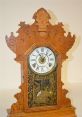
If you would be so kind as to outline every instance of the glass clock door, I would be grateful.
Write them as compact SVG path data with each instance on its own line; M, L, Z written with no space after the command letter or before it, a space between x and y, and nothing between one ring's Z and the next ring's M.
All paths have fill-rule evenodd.
M42 47L41 47L37 50L39 51L35 51L38 49L36 49L33 51L28 59L28 69L29 67L28 72L28 103L29 107L33 107L46 106L50 106L57 105L57 70L56 59L56 55L49 49L45 47L43 47L44 49L43 54L41 51ZM32 67L32 64L34 65L36 63L38 66L38 64L40 65L41 64L41 68L42 66L45 71L46 72L45 74L42 70L42 75L41 72L40 67L38 71L37 68L37 67L32 69L33 65ZM45 66L44 65L48 64L48 60L52 65L51 67L46 70L45 70ZM35 56L36 54L36 60L34 57L33 60L37 62L35 62L32 63L32 56ZM43 62L43 63L38 63L40 59L42 59L42 61L39 62ZM50 61L50 59L54 60L55 61ZM48 58L48 54L49 55L51 54L51 58L50 55ZM47 54L46 56L46 52L48 52ZM45 60L44 62L43 57ZM47 70L51 69L50 70L50 71ZM42 56L43 58L41 58ZM53 66L53 70L52 68Z

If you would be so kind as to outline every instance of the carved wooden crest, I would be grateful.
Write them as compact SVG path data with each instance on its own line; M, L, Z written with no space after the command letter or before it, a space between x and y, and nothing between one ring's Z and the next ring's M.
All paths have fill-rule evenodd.
M60 63L58 67L58 81L59 85L57 91L58 89L59 95L60 98L58 98L59 102L59 106L57 108L68 106L72 105L71 104L70 100L67 97L66 99L67 90L63 89L62 88L63 83L61 81L61 69L62 63L67 57L66 52L71 48L74 43L75 39L75 35L71 36L71 33L69 32L66 37L65 34L66 33L63 27L63 24L61 23L55 24L57 25L52 25L49 21L51 17L50 16L48 12L43 8L40 8L33 16L34 20L35 20L33 24L30 25L25 23L26 22L20 22L19 26L21 27L17 30L18 35L16 38L12 32L10 36L11 37L6 36L6 41L9 48L16 54L16 58L15 60L19 62L23 67L23 81L20 87L21 91L21 92L15 95L15 97L17 100L17 102L16 103L12 105L11 109L11 113L25 111L27 112L30 111L28 107L28 94L25 92L28 92L28 74L27 76L28 69L26 61L26 56L30 53L31 49L32 49L38 46L42 46L46 45L50 46L53 50L57 52L59 56L59 63ZM33 109L33 111L35 110L37 109ZM55 108L54 106L53 108Z

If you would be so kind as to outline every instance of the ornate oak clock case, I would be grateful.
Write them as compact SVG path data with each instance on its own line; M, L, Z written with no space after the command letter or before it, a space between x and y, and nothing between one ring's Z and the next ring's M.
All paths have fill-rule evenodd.
M18 32L17 30L18 35L16 38L12 32L10 37L6 36L6 41L8 46L16 55L16 56L15 60L21 64L21 70L22 74L21 87L20 85L21 92L16 94L15 97L18 101L12 105L10 110L8 110L8 117L76 117L75 114L74 108L72 107L70 99L66 98L66 93L67 95L68 91L62 88L63 84L61 80L61 74L62 62L68 58L66 54L66 53L72 46L75 40L75 36L71 36L71 35L70 31L65 37L65 33L62 22L55 25L53 25L49 22L50 18L50 16L46 10L42 8L41 8L33 15L33 19L35 20L33 24L29 25L24 22L20 22Z

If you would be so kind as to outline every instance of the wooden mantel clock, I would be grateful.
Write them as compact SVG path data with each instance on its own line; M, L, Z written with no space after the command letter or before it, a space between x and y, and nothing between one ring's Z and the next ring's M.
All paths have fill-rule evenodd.
M41 8L33 15L34 23L30 25L29 24L25 24L25 22L20 22L18 32L17 30L18 35L16 38L12 32L10 37L6 36L6 41L9 48L16 54L16 58L15 60L21 64L22 68L21 73L22 71L22 76L21 87L20 85L21 92L16 94L15 97L18 101L12 105L10 111L9 109L8 117L76 117L74 107L72 107L70 99L66 98L66 93L67 95L68 91L64 89L62 89L63 84L61 80L61 74L62 62L68 58L66 54L67 51L71 48L74 43L75 39L75 35L71 36L71 35L70 31L66 37L62 22L55 25L53 25L49 22L50 18L51 18L49 14L44 8Z

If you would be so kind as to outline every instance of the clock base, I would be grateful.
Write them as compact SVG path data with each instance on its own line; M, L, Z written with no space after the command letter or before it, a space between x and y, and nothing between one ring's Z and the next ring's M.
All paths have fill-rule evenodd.
M62 108L58 110L54 110L44 111L35 112L25 113L26 112L15 113L11 114L9 109L8 112L8 116L6 117L76 117L75 113L75 109L72 107L65 107L67 108Z

